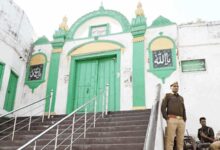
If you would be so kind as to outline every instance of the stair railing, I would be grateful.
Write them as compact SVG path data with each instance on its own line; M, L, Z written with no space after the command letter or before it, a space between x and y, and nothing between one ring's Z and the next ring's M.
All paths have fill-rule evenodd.
M157 135L159 134L160 130L159 128L158 128L160 124L159 120L160 122L160 106L159 108L160 104L161 90L161 84L158 84L157 87L157 91L155 100L151 110L151 113L149 122L146 134L144 148L143 150L164 150L156 147L159 143L158 143L156 141L158 137ZM155 145L155 144L156 143L158 144L157 145ZM162 146L163 148L163 144L162 142ZM162 139L163 141L163 136Z
M15 136L15 133L25 128L29 131L31 130L31 124L41 119L42 123L44 122L45 112L45 102L48 97L49 99L49 105L51 105L53 95L53 91L51 89L50 95L42 99L36 101L32 103L19 108L9 112L6 114L0 116L0 121L1 119L0 125L0 129L2 129L0 132L0 141L11 136L11 140L13 141ZM51 109L49 109L48 114L48 118L50 117ZM8 124L14 124L9 126L8 125ZM37 116L43 116L41 117L35 117ZM26 125L23 125L25 123L26 121ZM18 126L22 124L23 122L22 126Z
M68 149L72 150L74 142L75 142L80 138L86 138L87 130L93 126L94 127L96 126L96 122L99 118L103 117L108 114L108 110L109 88L109 84L107 84L105 90L100 93L87 102L76 109L68 115L63 118L38 135L19 148L18 149L18 150L22 150L26 148L32 149L34 150L39 149L43 150L44 149L55 149L59 148L63 149L64 150ZM48 141L46 144L39 146L38 142L40 143L41 140L47 138L46 136L50 134L51 133L55 133L55 137ZM102 103L101 113L97 116L97 103ZM65 121L68 121L68 118L72 122L65 125ZM92 109L93 113L88 113ZM84 123L80 124L80 121ZM65 146L63 147L61 148L61 146ZM87 123L90 122L90 124Z
M163 118L162 115L161 110L162 100L163 95L164 97L164 92L162 87L160 93L159 107L158 110L158 119L157 128L157 132L156 136L155 143L157 143L154 150L163 150L165 149L164 145L165 147L165 129L166 123Z

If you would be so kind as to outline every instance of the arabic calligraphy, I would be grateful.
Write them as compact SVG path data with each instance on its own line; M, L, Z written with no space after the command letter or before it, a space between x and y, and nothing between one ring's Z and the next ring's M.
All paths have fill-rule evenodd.
M161 50L153 51L153 67L156 68L167 67L172 66L172 56L171 49L167 49L165 50Z
M107 27L105 26L99 26L101 27L96 27L92 28L91 34L93 35L91 36L97 36L106 35L107 33Z
M39 64L41 65L36 65L30 66L30 69L29 80L40 80L42 76L43 68L43 64Z

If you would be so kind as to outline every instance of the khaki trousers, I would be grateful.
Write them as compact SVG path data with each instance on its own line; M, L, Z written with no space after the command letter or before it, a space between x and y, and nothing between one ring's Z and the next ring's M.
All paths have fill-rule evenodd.
M210 145L210 149L213 150L220 150L220 141L216 141Z
M183 119L169 118L167 121L167 127L165 141L165 150L173 150L174 143L174 139L176 135L177 149L178 150L183 150L184 142L185 123Z

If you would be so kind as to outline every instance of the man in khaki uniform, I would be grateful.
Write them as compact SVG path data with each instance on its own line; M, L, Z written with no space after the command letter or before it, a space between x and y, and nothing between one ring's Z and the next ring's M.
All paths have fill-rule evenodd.
M175 82L170 85L172 92L173 93L167 93L164 98L162 103L161 110L163 117L167 122L167 127L165 143L165 150L173 150L175 136L176 136L177 144L177 150L183 150L184 144L184 137L185 127L186 115L184 101L183 97L178 94L179 86L178 87L178 82Z
M217 132L219 133L217 133L215 141L210 145L210 150L220 150L220 131Z

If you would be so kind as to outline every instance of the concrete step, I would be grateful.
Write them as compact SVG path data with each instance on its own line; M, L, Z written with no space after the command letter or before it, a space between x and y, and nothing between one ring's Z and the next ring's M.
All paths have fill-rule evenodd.
M92 127L87 130L87 132L104 132L121 131L138 130L146 130L147 128L147 126L145 125L128 125L126 126L121 126L105 127L98 127L94 128ZM20 135L34 134L33 135L39 134L45 130L33 130L27 131L27 130L25 131L20 131L19 134ZM53 129L48 132L48 133L52 134L53 133L55 134L56 133L56 129ZM82 128L78 130L76 131L78 132L82 132L85 130ZM67 132L71 132L72 130L71 128L67 130ZM61 132L65 130L66 129L60 129L59 131ZM7 134L12 132L10 132L3 134L5 135L9 135Z
M72 147L73 150L143 150L143 148L144 144L136 143L131 143L129 144L87 144L83 145L79 144L74 144ZM15 150L19 148L19 146L10 146L6 147L1 147L0 150ZM69 149L69 145L63 145L59 147L56 149L59 150ZM54 149L54 146L50 145L43 150L50 150ZM29 146L31 147L25 148L25 150L33 150L33 146ZM39 150L43 147L41 146L39 146L35 149L38 150Z
M84 139L83 137L78 139L73 143L75 144L109 144L120 144L139 143L143 143L145 139L145 136L139 136L135 137L135 136L133 137L120 137L122 138L114 137L106 137L86 138ZM11 145L16 146L20 146L22 145L24 141L22 140L16 140L12 142L8 141L5 141L1 142L1 146L6 146ZM37 145L40 146L42 146L47 144L50 143L49 145L54 145L55 143L55 141L50 142L50 139L40 139L37 141ZM66 145L70 144L70 138L66 138L68 139L58 139L58 146L62 141L62 145ZM31 144L34 145L34 143Z
M84 118L82 120L75 124L75 130L79 131L76 131L73 137L78 138L73 145L73 149L80 150L128 150L142 150L145 139L146 132L150 114L150 110L139 110L135 111L109 112L109 115L104 118L100 118L96 123L96 127L94 129L92 120L87 122L87 127L91 125L91 128L87 129L86 138L83 138ZM0 150L11 150L16 149L52 125L67 115L54 115L49 119L45 119L44 123L42 124L40 119L39 119L31 125L31 131L23 130L19 131L15 134L15 138L13 142L12 142L10 137L0 142ZM64 131L66 128L71 127L58 137L58 144L62 142L62 145L58 149L62 150L66 148L70 143L72 117L62 122L59 126L59 133ZM37 145L38 145L37 149L40 149L45 144L55 137L56 128L54 128L39 139L38 138ZM52 141L46 149L54 149L54 141ZM20 124L16 128L24 126L24 124ZM83 117L80 113L76 118ZM91 118L94 114L88 114ZM67 140L63 142L64 139L68 139ZM2 136L0 134L0 139ZM30 147L34 145L32 144Z

